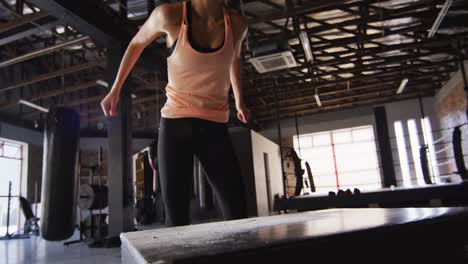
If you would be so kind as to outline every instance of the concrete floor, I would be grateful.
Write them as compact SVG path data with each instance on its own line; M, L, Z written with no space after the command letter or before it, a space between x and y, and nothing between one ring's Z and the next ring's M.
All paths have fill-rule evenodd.
M79 243L64 247L63 242L49 242L39 237L32 236L28 239L0 240L0 264L17 264L22 263L33 264L54 264L58 263L63 264L121 264L121 248L105 249L89 248L87 243ZM140 230L148 230L164 228L166 226L159 224L154 224L150 225L137 227ZM194 220L191 224L195 224L203 222L220 221L221 219L212 218L201 221ZM77 231L74 236L66 241L78 240L79 234Z
M33 237L26 239L8 240L0 241L0 264L15 264L19 263L50 264L56 263L71 264L108 264L121 263L120 248L106 249L92 249L88 248L87 244L81 243L68 246L64 246L62 242L48 242L39 237ZM71 240L76 239L79 235L75 235Z

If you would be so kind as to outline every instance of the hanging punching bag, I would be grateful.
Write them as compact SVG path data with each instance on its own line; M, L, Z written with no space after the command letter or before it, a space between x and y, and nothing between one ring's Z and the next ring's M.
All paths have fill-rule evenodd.
M420 147L420 159L423 176L424 180L426 184L433 184L431 178L430 168L429 164L428 155L428 147L427 145L423 145L421 146Z
M79 144L80 124L79 115L74 109L60 108L50 109L47 117L44 134L43 170L41 202L42 200L41 229L41 235L45 240L54 241L59 241L64 240L72 236L75 228L76 196L76 173Z
M312 173L311 168L308 162L305 163L306 167L307 173L309 180L310 184L311 192L316 192L316 189Z
M465 165L463 152L462 145L462 135L461 131L460 126L458 126L454 128L452 141L453 145L454 156L458 173L461 177L464 180L468 179L468 172Z

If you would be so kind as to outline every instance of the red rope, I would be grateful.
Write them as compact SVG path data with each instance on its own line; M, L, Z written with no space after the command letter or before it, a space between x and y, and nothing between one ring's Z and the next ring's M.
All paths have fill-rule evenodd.
M334 167L335 168L336 184L337 190L339 190L340 189L339 178L337 164L335 148L334 140L333 136L333 132L331 132L330 135L331 139L331 143L333 155Z

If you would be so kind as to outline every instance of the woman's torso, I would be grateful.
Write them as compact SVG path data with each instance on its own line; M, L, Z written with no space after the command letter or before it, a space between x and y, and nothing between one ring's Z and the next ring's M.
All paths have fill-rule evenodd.
M194 117L222 123L226 123L229 118L228 93L230 86L230 68L232 64L234 56L234 42L230 18L227 10L223 7L224 21L224 38L220 47L206 51L200 51L200 47L194 47L194 43L189 40L189 22L187 16L187 8L184 1L182 5L182 21L176 43L171 55L167 58L168 66L168 83L166 87L167 101L161 112L162 116L166 118L173 118Z

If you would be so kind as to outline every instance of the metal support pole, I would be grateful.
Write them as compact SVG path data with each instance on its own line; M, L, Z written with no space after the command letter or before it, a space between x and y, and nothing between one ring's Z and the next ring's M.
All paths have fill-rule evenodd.
M393 163L393 156L389 134L388 124L386 112L385 107L382 106L374 108L374 112L375 120L379 150L380 159L382 166L382 187L385 188L386 187L397 186L397 183L395 173L395 169Z
M38 186L37 179L34 184L34 199L35 207L35 211L34 215L37 217L38 196Z
M464 60L463 59L462 54L459 54L458 60L459 59L460 68L464 84L465 98L465 100L468 100L468 80L466 68L464 64ZM468 108L466 111L467 121L468 119Z
M132 152L131 148L132 144L132 116L131 91L129 81L121 89L120 100L118 106L118 116L108 118L108 142L109 146L108 151L108 185L109 191L112 195L109 196L109 238L118 237L120 233L133 230L133 205L134 201L133 188L132 165ZM107 72L108 83L113 83L119 66L121 57L125 48L123 44L108 51L108 67Z
M5 235L8 240L11 236L9 233L10 216L11 204L11 194L12 184L10 180L9 182L9 190L8 195L7 212L7 220L6 235Z
M282 135L281 130L281 123L279 111L279 102L277 89L278 85L277 80L275 80L275 86L274 91L275 95L276 109L277 128L278 134L278 140L280 149L281 169L283 181L283 190L285 196L287 194L286 189L286 179L284 170L283 153Z
M295 118L295 126L296 130L297 142L298 145L299 157L303 156L301 154L301 149L299 141L299 135L298 120L297 113L294 114Z
M424 110L424 108L422 98L420 94L418 97L418 98L421 115L421 117L423 120L426 116Z

